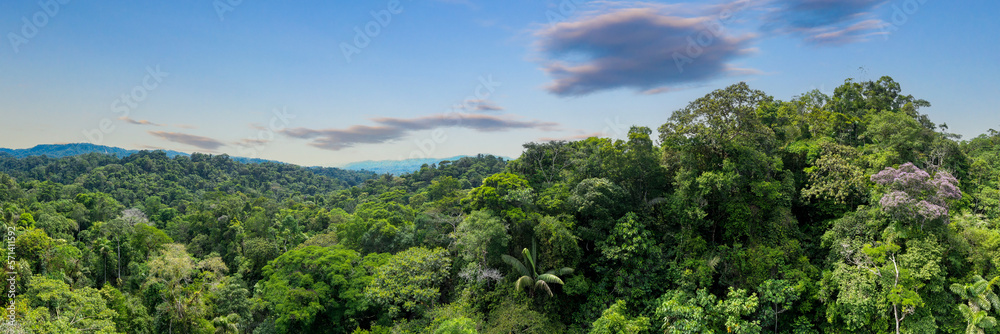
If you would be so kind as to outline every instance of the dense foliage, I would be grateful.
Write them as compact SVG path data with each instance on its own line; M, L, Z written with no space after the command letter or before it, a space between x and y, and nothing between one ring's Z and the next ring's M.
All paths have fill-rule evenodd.
M908 332L996 333L1000 303L996 292L1000 277L1000 131L963 141L918 111L930 103L902 93L899 83L885 77L873 82L847 81L828 96L816 90L783 102L741 83L713 92L674 112L654 135L651 129L633 126L626 139L591 138L573 142L528 143L515 161L485 155L445 161L399 176L308 169L274 163L242 164L221 156L166 157L162 152L144 152L121 159L97 154L61 159L0 157L2 218L15 234L16 310L19 331L32 333L619 333Z

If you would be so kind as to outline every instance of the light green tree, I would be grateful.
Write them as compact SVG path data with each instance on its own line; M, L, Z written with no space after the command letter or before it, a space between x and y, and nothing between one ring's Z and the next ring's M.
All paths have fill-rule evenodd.
M196 279L199 275L198 265L186 251L184 246L179 244L167 244L159 255L150 260L148 277L143 286L147 289L159 290L161 301L157 307L158 311L166 314L168 332L172 332L175 324L179 325L181 332L191 332L199 328L207 321L204 317L207 313L207 308L202 297L202 291L204 286L200 280Z
M650 328L650 320L645 316L634 317L628 316L625 301L619 300L614 304L603 312L601 317L592 324L590 334L630 334L647 332Z
M88 287L73 289L66 283L41 276L33 276L31 280L31 284L24 300L28 303L29 309L21 320L23 326L36 333L82 333L115 334L119 333L114 320L119 314L113 310L109 309L99 290Z
M778 316L791 308L792 304L799 300L800 296L796 286L793 286L789 281L780 279L776 280L771 279L764 282L758 288L760 295L760 302L768 307L762 308L764 318L774 322L774 332L777 333L779 325Z
M278 333L294 333L303 332L324 333L334 331L346 331L357 326L352 317L360 311L362 294L354 279L355 266L361 258L355 251L338 246L330 247L307 246L289 251L277 258L264 268L264 279L257 283L254 304L261 305L275 320L275 326Z
M759 321L745 319L756 311L759 303L756 294L747 294L746 290L741 289L737 290L730 288L726 298L720 300L705 289L700 289L693 294L681 291L672 291L662 296L660 305L656 310L657 321L661 323L660 327L663 332L675 334L686 333L720 333L724 331L728 333L755 334L761 332Z
M474 321L465 317L458 317L460 318L450 319L440 324L433 334L478 334Z
M490 265L488 259L494 259L504 251L511 238L507 232L507 228L501 219L492 215L487 211L472 211L459 225L456 232L456 243L464 260L468 262L477 262L483 265Z
M432 250L420 247L414 247L393 255L385 264L378 268L375 275L364 291L367 298L375 303L386 307L391 318L406 313L419 314L435 304L441 295L441 286L450 273L451 261L446 250L439 248Z

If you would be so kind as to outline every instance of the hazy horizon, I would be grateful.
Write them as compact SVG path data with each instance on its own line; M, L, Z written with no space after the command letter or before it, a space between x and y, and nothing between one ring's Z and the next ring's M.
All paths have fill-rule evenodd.
M466 0L319 2L293 5L242 1L185 1L155 4L54 1L0 3L0 29L6 37L0 51L0 100L8 126L0 135L4 148L27 148L40 144L83 142L133 149L161 149L254 157L311 166L334 166L356 161L485 154L517 157L524 142L597 136L623 138L631 124L656 129L676 110L713 90L743 81L782 100L816 89L829 94L847 78L865 81L888 75L900 83L903 92L933 104L920 111L968 139L1000 125L998 66L1000 24L990 18L1000 5L986 1L955 3L911 0L845 2L834 10L806 6L807 1L778 0L699 3L602 1L487 2Z

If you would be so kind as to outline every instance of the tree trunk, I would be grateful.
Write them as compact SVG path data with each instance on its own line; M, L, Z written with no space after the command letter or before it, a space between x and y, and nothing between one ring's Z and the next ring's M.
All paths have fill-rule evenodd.
M116 237L117 241L117 260L116 265L117 263L117 268L116 283L120 283L121 271L121 263L120 258L121 260L120 251L120 239ZM118 286L118 284L115 285Z
M893 309L895 321L895 330L896 334L900 334L900 324L902 320L899 315L898 304L893 303ZM898 286L899 280L899 272L898 267L895 260L895 256L893 255L889 257L893 264L895 272L894 283L894 289Z
M893 307L894 314L895 320L895 330L896 334L900 334L900 319L898 313L898 306L894 304Z

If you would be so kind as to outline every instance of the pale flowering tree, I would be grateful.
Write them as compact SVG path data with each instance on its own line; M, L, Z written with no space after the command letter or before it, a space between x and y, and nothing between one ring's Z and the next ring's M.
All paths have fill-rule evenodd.
M846 332L869 330L877 332L893 331L898 334L904 332L932 332L934 328L927 328L930 312L917 312L927 305L924 291L941 287L935 282L942 274L945 249L939 242L933 231L915 231L914 226L922 229L925 224L944 224L948 222L948 201L961 198L957 180L948 173L941 170L933 175L907 162L897 168L888 168L871 176L870 180L880 185L882 193L878 207L864 207L837 220L823 237L824 243L833 247L834 255L840 257L834 264L829 281L824 279L821 298L828 307L828 312L838 312ZM890 315L889 324L879 322L887 309ZM887 219L879 219L883 212Z
M884 210L896 219L903 220L916 220L923 226L926 222L935 221L948 222L948 200L955 200L960 199L962 195L957 185L959 181L946 171L939 171L933 176L910 163L906 163L896 168L889 167L882 171L871 176L872 181L888 188L888 192L880 199L880 204Z
M872 181L888 188L888 192L880 200L881 208L898 221L919 221L921 230L927 222L937 222L948 223L948 200L956 200L961 198L961 192L957 186L958 181L947 171L939 171L933 176L909 162L896 168L889 167L871 177ZM907 253L901 253L901 246L891 242L880 245L866 245L863 252L869 256L874 264L874 273L882 279L888 292L887 299L891 303L896 333L900 333L903 321L925 303L918 291L924 283L916 274L929 268L937 268L936 262L940 260L941 251L934 243L918 240L910 240L907 244ZM914 268L905 262L912 262L914 257L925 259L933 259L920 267Z
M459 272L458 276L463 279L469 282L474 282L478 283L483 282L499 282L503 280L504 276L499 270L483 266L477 263L470 263Z

